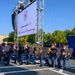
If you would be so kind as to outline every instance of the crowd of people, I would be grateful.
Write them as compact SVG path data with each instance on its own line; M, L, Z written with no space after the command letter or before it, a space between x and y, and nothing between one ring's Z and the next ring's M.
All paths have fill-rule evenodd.
M70 58L70 54L66 44L64 44L60 51L59 55L58 57L58 53L57 49L56 44L52 43L51 46L52 47L48 47L44 56L45 57L42 56L43 50L39 43L40 42L36 42L36 44L33 51L32 50L32 54L30 54L30 47L28 46L28 42L27 42L23 45L19 45L21 44L17 45L19 46L15 45L12 44L8 52L7 53L5 59L4 57L4 61L7 63L4 65L9 65L11 59L14 58L14 63L17 64L17 61L21 66L23 64L24 60L27 60L26 64L28 65L29 64L36 64L36 61L37 59L40 60L40 67L44 66L43 65L43 61L45 61L45 65L49 66L50 67L58 66L56 67L61 68L63 65L63 70L65 68L66 60L68 60ZM61 67L61 64L61 60L63 60L63 63ZM56 63L57 61L57 65Z

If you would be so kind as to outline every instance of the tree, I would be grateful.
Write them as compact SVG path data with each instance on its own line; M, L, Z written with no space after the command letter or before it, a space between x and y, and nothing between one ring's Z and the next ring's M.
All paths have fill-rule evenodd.
M28 35L28 37L27 41L31 43L35 43L35 34L30 34L32 35Z
M19 44L23 44L27 41L28 37L29 36L23 36L19 38L19 40L18 38Z
M6 38L5 39L4 37L3 42L8 42L8 37Z
M14 32L10 32L9 35L8 42L14 42Z
M52 40L52 34L50 33L46 33L48 34L44 34L44 43L47 42L51 42Z
M47 35L44 31L43 34L43 40L45 44L45 42L49 42L62 43L67 43L67 38L66 40L67 36L75 36L75 28L71 29L73 30L68 30L68 29L63 32L64 31L57 30L52 33L51 35L51 33L47 33ZM19 38L18 40L20 44L24 44L26 42L35 43L35 38L36 34L30 34L32 35L28 35L20 37ZM5 42L5 41L8 42L14 42L14 32L10 32L9 35L9 37L2 40ZM42 34L42 28L41 30L40 28L38 32Z
M52 40L53 38L53 42L58 43L66 43L67 42L66 35L65 33L59 30L55 30L57 31L54 31L52 35L53 35L53 36Z
M71 35L71 31L67 29L67 30L64 31L64 32L66 35L66 37L70 35Z
M72 28L71 35L71 36L75 36L75 27L73 30Z
M68 36L75 36L75 28L71 29L73 30L65 30L64 33L66 34L66 38Z

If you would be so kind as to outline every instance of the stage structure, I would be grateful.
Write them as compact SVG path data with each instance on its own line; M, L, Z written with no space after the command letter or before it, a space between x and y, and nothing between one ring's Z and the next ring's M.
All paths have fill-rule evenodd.
M16 42L18 46L18 39L17 32L18 28L17 25L17 18L18 20L17 16L24 8L24 3L22 1L18 1L15 7L12 12L12 24L14 32L14 42Z
M41 46L43 47L43 35L44 29L43 31L44 21L44 0L37 0L37 27L36 40L38 40L39 41Z
M17 42L18 45L18 37L32 34L36 34L35 41L35 42L38 41L40 42L41 46L43 46L43 33L44 19L44 0L21 0L17 2L16 6L13 11L12 18L13 27L14 31L14 41ZM28 16L28 20L23 23L22 24L23 21L21 17L22 16L23 18L23 13L25 13L24 17L25 16L24 20L25 19L26 21L27 15L28 13L29 15ZM29 30L33 30L34 28L34 31L32 32L28 32ZM28 25L31 25L29 27L27 28ZM32 28L32 29L27 30L29 29L28 28ZM25 29L20 29L23 28ZM30 11L31 13L29 13ZM30 14L32 13L32 15ZM24 25L25 23L25 27Z

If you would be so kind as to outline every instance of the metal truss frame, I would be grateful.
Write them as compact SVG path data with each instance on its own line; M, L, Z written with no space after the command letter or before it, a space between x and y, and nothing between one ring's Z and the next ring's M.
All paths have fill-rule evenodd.
M44 19L44 0L37 0L37 6L37 25L36 23L37 27L37 31L35 39L35 43L37 41L39 41L40 44L43 48L43 33ZM14 41L17 42L18 45L18 38L17 34L18 30L17 27L18 29L17 24L17 19L18 11L22 11L17 8L20 7L20 3L23 3L24 5L24 9L26 7L31 3L30 0L19 0L16 5L15 9L14 10L16 16L15 17L15 22L13 23L15 23L14 36ZM36 0L34 0L32 0L32 2L35 1Z

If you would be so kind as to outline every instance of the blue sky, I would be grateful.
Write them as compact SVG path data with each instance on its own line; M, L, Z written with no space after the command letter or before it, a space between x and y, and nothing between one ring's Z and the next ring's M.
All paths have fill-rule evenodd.
M65 29L69 29L70 30L74 28L75 26L75 0L44 0L44 5L45 3L44 10L44 30L46 33L50 32L51 33L56 30L59 30L64 31ZM12 11L15 6L15 5L18 0L0 0L0 10L1 8L0 13L0 34L5 35L9 35L10 32L13 31L11 17Z

